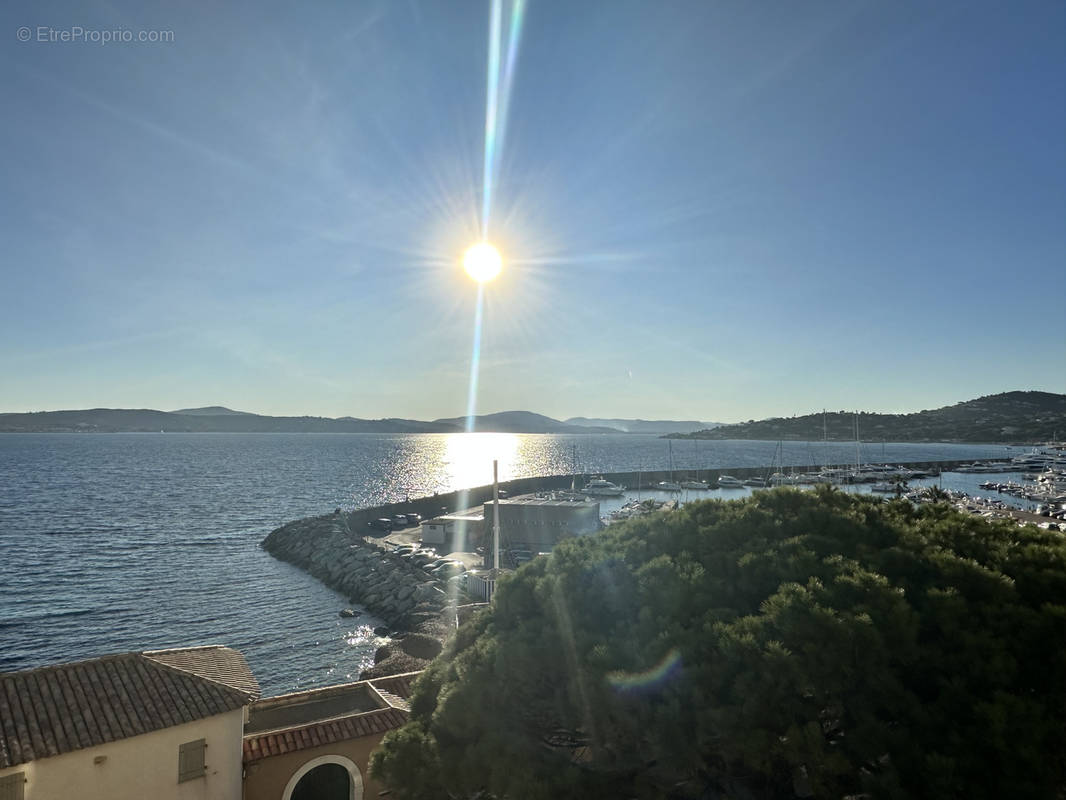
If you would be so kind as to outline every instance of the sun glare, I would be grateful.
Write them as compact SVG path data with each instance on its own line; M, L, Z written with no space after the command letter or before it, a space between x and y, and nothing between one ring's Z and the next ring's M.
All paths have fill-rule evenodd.
M499 252L492 244L483 241L469 247L463 255L463 267L470 277L479 283L485 283L492 280L498 276L502 268L502 260Z

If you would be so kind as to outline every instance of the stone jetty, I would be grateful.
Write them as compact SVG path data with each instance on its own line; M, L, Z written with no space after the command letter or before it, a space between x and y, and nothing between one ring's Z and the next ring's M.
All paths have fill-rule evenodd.
M386 621L392 629L412 630L422 622L439 617L446 605L446 597L441 587L420 568L364 539L360 530L351 530L349 514L336 513L291 522L271 532L262 543L262 547L275 557L300 567L324 583Z

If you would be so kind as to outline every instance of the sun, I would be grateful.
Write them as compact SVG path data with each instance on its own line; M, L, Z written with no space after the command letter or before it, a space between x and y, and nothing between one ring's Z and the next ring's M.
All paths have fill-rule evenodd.
M498 276L502 268L502 259L498 250L490 243L483 241L473 245L466 250L462 258L464 270L478 283L485 283L492 280Z

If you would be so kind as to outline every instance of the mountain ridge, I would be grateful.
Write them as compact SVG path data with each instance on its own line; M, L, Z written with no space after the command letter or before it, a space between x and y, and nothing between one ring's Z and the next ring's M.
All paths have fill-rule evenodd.
M1066 395L1043 392L1012 391L978 398L939 408L906 414L884 414L840 411L752 421L686 433L668 432L666 438L822 440L824 434L835 441L853 441L857 418L860 438L869 441L1043 442L1058 436L1066 437ZM466 430L466 417L443 418L431 421L391 418L371 420L352 417L272 416L236 411L220 405L169 412L150 409L95 409L0 413L0 433L37 432L208 432L456 433ZM571 424L579 419L594 422L625 422L629 420L577 417L562 421L528 411L509 411L475 416L474 431L519 433L605 434L621 432L617 427ZM633 420L651 425L688 425L685 421ZM646 429L629 433L652 433Z
M1011 391L981 397L934 409L904 414L837 411L751 421L685 434L668 434L665 438L820 441L824 438L834 441L851 441L857 439L868 441L1005 443L1012 442L1044 442L1066 434L1066 394L1032 391Z
M224 406L209 406L205 407L182 409L176 410L170 413L194 416L204 416L249 415L256 416L251 412L239 411L228 408Z
M529 433L567 433L571 434L618 433L617 429L601 426L583 426L573 425L537 413L525 411L507 411L475 416L474 430L498 432ZM434 419L435 423L451 424L465 429L467 417Z
M275 432L308 433L326 432L345 433L454 433L466 430L467 417L448 418L431 421L391 418L368 420L349 416L338 418L306 416L273 416L235 411L219 405L169 412L152 409L95 409L0 413L0 433L37 432L161 432L240 433ZM476 416L473 430L487 432L595 434L620 432L613 428L573 426L546 416L525 411L510 411Z
M563 421L567 424L583 426L604 427L613 428L621 432L632 433L664 434L669 433L687 433L705 429L711 429L726 424L719 422L708 422L688 420L647 420L641 419L572 417Z

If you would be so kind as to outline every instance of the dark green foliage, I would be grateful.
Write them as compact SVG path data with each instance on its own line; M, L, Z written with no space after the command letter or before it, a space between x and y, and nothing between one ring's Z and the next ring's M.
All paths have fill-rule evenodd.
M621 798L837 798L864 792L873 797L999 798L1062 797L1066 779L1066 545L1059 534L966 517L940 505L920 508L827 490L811 493L777 489L740 502L708 501L565 542L548 558L537 559L500 586L493 608L470 621L417 683L410 724L387 737L371 768L402 798L494 796L500 798L614 797Z

